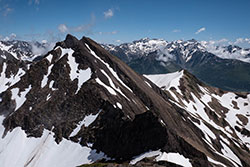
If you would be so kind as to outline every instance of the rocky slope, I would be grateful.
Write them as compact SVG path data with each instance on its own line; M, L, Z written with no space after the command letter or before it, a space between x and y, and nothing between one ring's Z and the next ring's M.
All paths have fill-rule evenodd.
M16 52L14 52L10 51L10 47L0 42L0 84L0 93L1 93L6 90L7 90L7 88L13 85L19 81L21 77L22 76L23 76L29 67L27 63L18 59L17 60L17 56Z
M250 95L245 93L236 93L224 91L214 87L210 87L197 80L196 78L186 71L180 71L175 73L158 75L147 75L146 77L157 85L168 94L171 99L171 101L188 112L192 116L189 118L204 134L204 138L207 144L212 147L215 153L221 155L218 146L220 148L225 157L229 157L235 153L237 149L234 152L232 147L230 152L228 145L233 146L240 146L237 144L241 143L243 147L249 150L250 146L250 122L249 124L250 116ZM237 156L232 157L232 160L237 161Z
M249 58L250 50L230 45L226 47L213 46L206 43L193 40L184 41L180 40L169 42L162 40L158 40L142 39L144 40L135 41L131 43L122 44L118 46L114 46L104 47L107 49L114 55L126 62L131 68L141 74L160 74L178 71L181 69L186 69L203 81L210 85L227 90L242 91L250 91L250 75L249 71L250 69Z
M11 86L18 82L20 79L26 72L29 68L31 63L34 61L37 61L42 58L39 56L43 56L39 54L37 50L39 50L40 54L42 50L46 50L50 44L34 42L29 42L14 40L10 41L0 41L0 74L1 72L0 81L0 93L1 93Z
M233 166L249 166L250 162L249 142L248 109L249 96L240 94L232 96L234 108L244 108L243 114L237 111L237 116L231 113L231 103L227 106L218 100L210 105L210 100L202 101L202 97L206 95L206 87L217 99L224 97L219 89L208 87L203 84L186 71L175 74L169 78L175 85L169 87L170 83L162 89L148 79L136 73L124 63L90 39L85 37L79 40L69 34L65 41L57 43L54 49L42 59L32 63L27 71L21 76L19 81L9 87L1 93L0 110L1 125L0 130L2 137L0 141L0 161L6 166L74 166L101 161L106 161L124 164L150 166L172 165L191 166ZM225 117L228 112L233 119ZM1 74L5 78L9 78Z

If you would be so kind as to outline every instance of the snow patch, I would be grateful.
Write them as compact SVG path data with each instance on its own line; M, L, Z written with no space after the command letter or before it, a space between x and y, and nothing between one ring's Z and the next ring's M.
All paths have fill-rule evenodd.
M114 83L107 73L103 70L100 71L108 78L110 86L115 90L118 92L127 99L129 100L125 94L123 93L119 87L116 87Z
M15 88L11 89L12 94L11 99L11 100L15 100L16 104L15 111L19 109L23 104L26 100L26 96L27 94L31 89L32 88L30 84L29 87L24 90L23 92L19 92L19 88Z
M146 80L145 82L151 89L152 87Z
M157 158L156 156L156 161L165 161L172 162L172 163L186 167L192 167L192 165L189 160L190 159L183 157L185 156L178 154L180 153L168 153L165 152L161 153Z
M118 108L122 109L122 105L118 102L115 104L119 107Z
M115 91L109 86L104 83L98 78L96 78L96 82L108 90L110 94L115 95L117 95Z
M85 69L87 70L79 70L78 81L78 88L76 92L77 93L80 89L83 84L84 83L91 78L91 75L92 73L90 68Z
M160 150L156 150L158 151L149 151L137 156L133 158L134 159L130 161L130 164L134 165L135 164L143 159L147 157L153 157L158 155L161 154Z
M52 80L51 82L50 80L49 87L51 90L52 88L52 91L58 90L54 88L53 89L54 80Z
M83 125L86 127L87 127L95 121L101 111L101 110L96 114L95 115L91 114L87 116L85 116L85 117L77 126L70 135L70 137L75 136L80 130Z
M51 94L48 94L46 98L46 102L47 101L51 98Z
M165 126L166 126L166 125L163 120L160 120L161 124Z
M207 157L209 162L213 163L217 165L222 165L220 166L227 167L225 165L217 161L212 159L209 157Z
M111 68L109 64L104 61L98 56L96 54L93 50L91 50L89 46L87 46L89 45L85 43L86 46L89 50L92 55L103 63L109 70L116 79L126 88L131 92L133 93L131 89L121 80L117 74L113 69L114 68Z
M91 77L91 69L89 68L85 69L87 70L78 69L78 65L80 64L76 63L75 59L76 58L71 55L75 52L71 49L61 49L63 50L62 52L63 54L61 55L66 54L68 54L68 63L70 67L71 71L70 69L70 77L71 81L72 81L77 78L78 80L78 89L76 90L76 94L77 94L81 87L83 83L90 79Z
M166 74L150 75L143 75L147 78L154 83L159 87L162 88L163 86L165 90L169 90L171 87L175 87L176 89L179 94L182 94L179 88L180 83L179 82L180 80L183 76L183 71L179 71L181 72L177 72Z
M60 49L61 50L61 54L58 60L60 60L64 55L69 54L67 55L72 55L74 52L75 51L70 48L63 48L59 46L55 48L55 50Z
M45 58L51 63L53 56L54 55L50 54Z
M52 67L53 67L53 64L48 67L48 71L46 75L45 74L41 82L41 88L43 88L47 85L48 79L49 74L50 75Z
M222 153L229 159L230 159L232 163L236 166L239 166L235 164L235 162L241 166L242 166L240 159L235 155L227 145L222 142L220 142L223 147L223 149L221 149Z
M5 55L1 55L2 58L5 59L6 59L6 56Z

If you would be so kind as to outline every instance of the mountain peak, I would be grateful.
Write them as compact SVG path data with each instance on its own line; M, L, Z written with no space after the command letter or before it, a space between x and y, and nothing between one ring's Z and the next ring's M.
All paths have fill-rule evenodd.
M242 48L236 45L229 45L225 47L224 46L225 50L226 48L229 53L233 53L239 50L242 50Z
M143 38L142 38L138 40L132 41L135 42L146 42L150 40L150 38L149 37L145 37Z
M62 42L64 42L64 46L63 47L69 48L73 48L77 46L79 41L77 38L70 34L67 34L66 39Z
M198 42L198 41L194 39L191 39L186 41L193 42L195 43L196 42Z
M14 65L5 63L0 77L4 79L4 88L0 95L0 132L4 133L4 137L0 138L1 156L5 157L10 156L10 152L16 155L11 158L11 162L19 162L18 166L33 165L41 165L46 159L46 166L53 166L55 162L71 162L59 166L79 166L80 162L85 163L101 160L111 160L118 163L128 162L141 155L154 151L155 160L150 161L150 166L160 159L168 161L163 155L170 155L178 153L191 166L202 166L207 167L212 166L215 160L228 166L239 166L250 162L245 142L241 142L238 135L249 133L244 128L248 126L243 123L238 126L236 119L230 120L230 125L225 119L225 113L239 113L236 108L243 109L244 114L248 111L249 106L238 103L242 101L247 102L247 97L241 95L244 99L237 100L237 96L233 95L233 101L227 106L228 110L218 104L222 100L219 96L225 92L216 91L200 83L190 74L186 71L180 71L173 74L165 75L162 85L168 89L162 89L145 77L138 74L123 62L108 52L92 39L84 37L80 40L68 34L65 41L59 42L56 47L37 62L33 63L27 71L21 71L21 77L12 79L16 82L7 86L12 75L5 75L5 70ZM26 153L22 163L19 158L22 152ZM213 92L213 98L208 98L209 91ZM64 155L62 150L68 150L73 151ZM246 120L243 114L240 120ZM231 94L225 96L230 99ZM157 81L162 81L156 76ZM33 144L29 147L30 140ZM214 98L218 99L214 103ZM33 151L38 149L38 153ZM27 144L24 148L23 143ZM150 46L154 46L151 42Z

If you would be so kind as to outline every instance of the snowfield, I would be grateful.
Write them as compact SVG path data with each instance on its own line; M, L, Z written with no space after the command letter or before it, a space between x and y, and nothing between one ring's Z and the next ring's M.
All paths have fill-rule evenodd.
M54 141L53 132L46 130L44 130L43 134L40 138L28 137L24 131L20 127L16 128L3 137L4 132L4 128L2 124L4 117L0 115L0 157L1 167L63 167L73 167L78 166L82 164L88 164L102 158L109 159L102 152L98 153L94 150L88 147L82 147L80 144L64 139L58 144Z
M145 158L154 157L156 161L165 161L172 162L172 163L186 167L192 167L192 166L188 158L186 158L182 155L178 153L170 153L162 152L159 150L155 150L157 151L149 151L139 155L135 157L134 158L134 159L129 162L133 165Z
M181 72L177 72L166 74L149 75L143 75L147 78L153 82L159 87L165 89L163 90L168 90L172 87L175 87L178 93L182 94L178 87L180 85L179 81L181 77L182 79L183 73L183 71L179 71Z

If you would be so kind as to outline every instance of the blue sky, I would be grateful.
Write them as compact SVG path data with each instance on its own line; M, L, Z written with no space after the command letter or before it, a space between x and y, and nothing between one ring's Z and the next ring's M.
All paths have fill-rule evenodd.
M0 0L0 34L1 38L9 37L26 40L36 40L40 41L44 39L50 41L62 40L68 32L80 38L83 36L88 36L99 42L106 43L113 43L128 42L145 37L154 38L162 38L170 41L179 39L216 40L226 39L234 42L238 39L249 40L250 36L250 12L249 8L250 4L250 0L154 0L74 0L70 1L56 0Z

